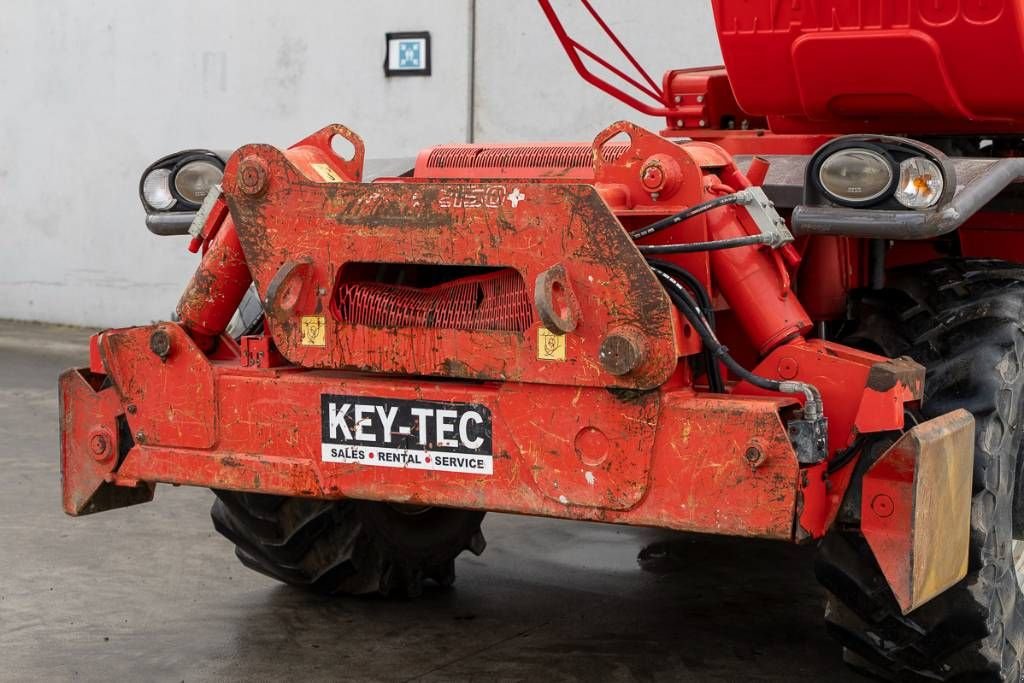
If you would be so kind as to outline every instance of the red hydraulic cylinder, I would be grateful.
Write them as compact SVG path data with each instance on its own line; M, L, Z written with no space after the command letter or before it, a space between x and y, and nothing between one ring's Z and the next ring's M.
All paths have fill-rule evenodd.
M767 247L751 246L709 252L717 284L751 341L762 356L783 342L812 329L812 323L808 314L791 290L782 262ZM709 213L709 233L715 241L749 236L738 220L734 207L724 207Z
M252 279L232 218L227 216L209 244L198 267L181 298L177 310L181 325L186 329L201 348L208 349L217 337L225 331L251 283Z

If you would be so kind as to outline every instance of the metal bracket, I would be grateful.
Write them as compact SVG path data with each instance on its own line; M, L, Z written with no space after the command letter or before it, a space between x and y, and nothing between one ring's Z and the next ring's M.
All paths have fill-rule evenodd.
M787 227L785 221L777 211L773 202L769 200L763 189L755 186L737 193L739 205L744 206L760 232L766 239L764 243L774 249L794 241L794 237Z
M200 207L195 214L188 230L188 234L194 238L199 237L213 208L222 195L222 188L219 183L210 188Z
M813 465L824 461L827 456L827 439L828 421L826 417L822 416L815 419L806 419L802 418L789 421L787 426L790 439L796 453L798 462L803 465Z

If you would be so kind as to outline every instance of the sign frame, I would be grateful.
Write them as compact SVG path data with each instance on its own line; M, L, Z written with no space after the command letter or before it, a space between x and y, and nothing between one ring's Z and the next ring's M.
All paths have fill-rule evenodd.
M432 71L431 48L431 39L429 31L415 31L411 32L389 32L385 34L385 50L384 69L386 77L401 76L430 76ZM401 67L397 64L392 64L392 43L403 40L414 41L423 41L423 53L421 57L421 66L415 68Z

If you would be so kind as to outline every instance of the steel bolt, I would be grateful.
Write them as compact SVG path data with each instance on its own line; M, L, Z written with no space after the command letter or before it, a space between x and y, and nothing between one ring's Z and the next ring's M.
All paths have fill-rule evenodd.
M144 444L147 439L146 434L141 430L135 434L135 441L139 444Z
M127 411L128 413L133 415L137 413L137 406L134 404L129 404L127 407Z
M704 95L698 95L696 99L697 102L699 103L703 103L705 98L704 99Z
M630 329L621 329L612 332L604 340L599 351L599 360L603 368L612 375L621 376L633 371L642 365L646 355L645 346L642 335Z
M171 338L167 331L163 329L157 329L150 335L149 344L150 350L156 355L164 361L169 357L171 349Z
M96 432L91 435L89 443L90 444L90 448L96 460L101 461L106 457L109 447L109 442L106 435L100 432Z
M891 516L894 512L895 506L891 497L886 494L878 494L871 500L871 511L879 517L884 518Z
M650 191L659 191L665 182L665 175L663 170L659 165L651 164L644 168L641 180L644 187Z
M755 445L751 445L746 450L744 454L744 458L752 468L756 468L765 462L766 457L763 451Z
M249 155L240 161L237 174L237 186L241 192L251 197L261 196L266 190L268 175L268 169L263 159L255 155Z
M679 103L681 103L683 99L682 95L675 95L674 98L674 102L678 104Z

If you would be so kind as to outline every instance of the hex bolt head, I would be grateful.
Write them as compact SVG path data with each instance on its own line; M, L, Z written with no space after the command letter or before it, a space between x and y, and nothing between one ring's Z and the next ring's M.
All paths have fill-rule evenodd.
M625 375L633 371L642 365L646 356L646 349L642 335L631 329L626 328L612 331L604 340L599 351L599 361L604 369L610 374L618 376Z
M135 439L136 443L141 444L145 444L147 439L146 434L141 430L135 434Z
M252 197L258 197L266 191L269 172L265 161L257 155L250 155L242 159L238 166L237 177L237 187L242 193Z
M661 189L665 183L665 177L664 172L660 165L652 163L645 166L642 172L641 181L644 187L649 191L655 192Z
M163 329L158 329L151 333L149 340L149 344L150 350L162 360L166 360L169 356L171 351L171 338L167 331Z
M99 461L106 459L110 447L109 440L105 434L101 432L95 432L90 436L89 443L90 449L95 459Z
M129 404L126 409L128 413L133 415L137 413L137 406L134 404Z
M751 445L745 450L744 457L747 462L752 468L756 468L765 462L766 457L763 451L757 445Z

